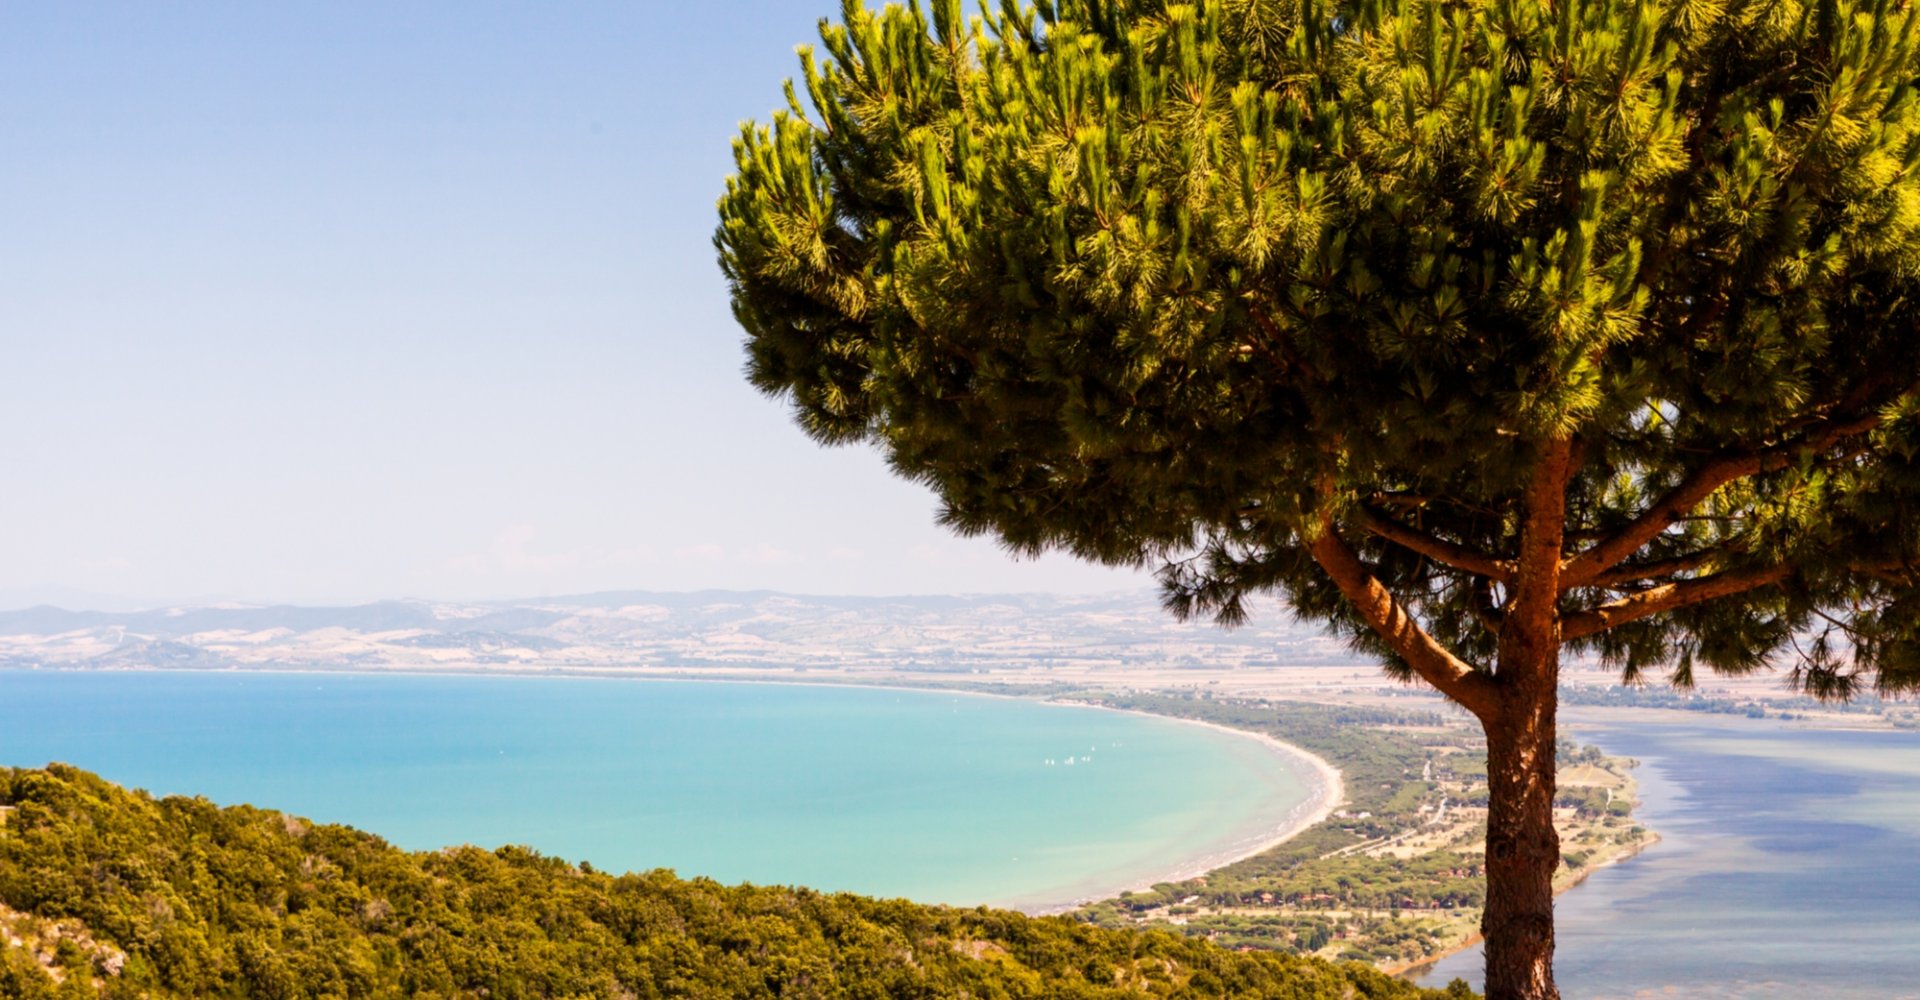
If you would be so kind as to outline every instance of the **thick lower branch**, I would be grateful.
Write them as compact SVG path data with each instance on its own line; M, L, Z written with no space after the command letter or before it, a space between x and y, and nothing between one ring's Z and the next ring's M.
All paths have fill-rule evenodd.
M1340 537L1329 514L1323 514L1318 535L1309 542L1309 551L1368 626L1428 684L1484 719L1491 718L1498 708L1490 679L1445 649L1431 637L1360 560L1349 544Z

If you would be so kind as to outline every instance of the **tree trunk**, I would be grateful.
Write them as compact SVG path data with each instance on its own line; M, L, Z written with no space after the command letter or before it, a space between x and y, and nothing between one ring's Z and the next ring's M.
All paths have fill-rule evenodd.
M1485 994L1488 1000L1559 1000L1553 977L1554 930L1552 877L1560 861L1559 840L1554 824L1558 643L1547 637L1544 641L1503 641L1498 674L1503 686L1499 718L1487 725L1490 802L1486 863L1487 893L1481 928L1485 941Z

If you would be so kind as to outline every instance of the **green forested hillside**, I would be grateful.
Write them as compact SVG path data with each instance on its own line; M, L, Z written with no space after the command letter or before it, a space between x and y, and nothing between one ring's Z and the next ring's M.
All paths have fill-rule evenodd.
M515 848L407 854L371 835L259 809L125 791L83 771L56 765L44 770L0 770L0 997L472 997L505 998L798 997L914 998L1131 997L1392 998L1434 996L1371 970L1267 954L1242 954L1171 934L1105 930L1071 921L987 910L956 910L797 889L729 887L661 872L616 877Z

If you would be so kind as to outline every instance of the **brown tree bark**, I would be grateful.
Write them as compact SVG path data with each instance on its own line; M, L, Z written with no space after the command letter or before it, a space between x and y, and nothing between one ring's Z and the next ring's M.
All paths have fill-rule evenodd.
M1543 643L1502 643L1499 673L1505 678L1498 721L1487 724L1489 801L1486 866L1487 892L1481 927L1485 943L1485 996L1490 1000L1559 1000L1553 977L1554 935L1552 877L1560 862L1560 846L1552 811L1556 790L1557 639Z
M1571 469L1572 442L1562 438L1543 445L1526 491L1511 599L1501 622L1494 680L1496 711L1480 715L1488 740L1489 816L1486 871L1487 895L1482 921L1487 1000L1559 1000L1553 976L1554 933L1552 877L1561 859L1552 811L1557 777L1555 768L1559 649L1563 638L1559 605L1565 516L1565 487Z

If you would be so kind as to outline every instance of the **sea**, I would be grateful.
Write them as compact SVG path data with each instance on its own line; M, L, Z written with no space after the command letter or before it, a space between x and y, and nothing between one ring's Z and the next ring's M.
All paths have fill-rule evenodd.
M857 687L492 676L420 676L320 673L0 670L0 766L32 767L59 760L158 795L200 795L222 804L246 803L365 829L409 850L516 844L611 871L667 869L730 883L790 884L957 905L994 904L1040 911L1181 875L1249 850L1307 804L1314 779L1302 761L1242 735L1152 717L1007 698Z
M1822 729L1791 722L1670 712L1611 714L1575 709L1566 713L1564 729L1577 739L1639 761L1640 819L1663 839L1634 858L1598 871L1556 902L1557 981L1568 1000L1657 997L1726 1000L1895 1000L1920 998L1920 732ZM1444 959L1418 981L1439 986L1459 975L1479 987L1483 957L1478 948Z
M0 671L0 766L66 761L132 787L274 808L370 830L407 849L517 844L612 871L665 868L731 883L795 884L966 905L985 903L1039 910L1145 883L1244 851L1305 805L1313 778L1298 762L1250 739L1169 720L1022 700L927 691L804 685L332 673ZM1570 735L1639 761L1640 818L1663 838L1638 856L1599 871L1559 900L1557 974L1568 1000L1662 997L1760 1000L1920 998L1920 732L1835 730L1722 716L1570 709L1562 716ZM1479 984L1478 949L1446 958L1420 980L1438 986L1458 975Z

